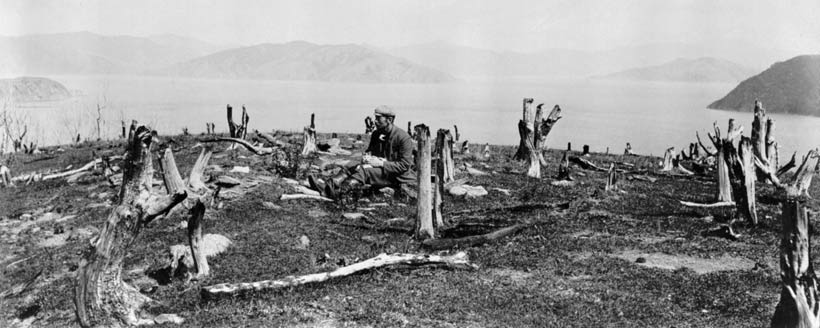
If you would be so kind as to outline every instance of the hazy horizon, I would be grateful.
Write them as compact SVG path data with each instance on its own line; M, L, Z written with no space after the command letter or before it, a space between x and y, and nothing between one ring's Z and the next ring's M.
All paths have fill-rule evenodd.
M165 1L44 1L0 0L0 35L12 37L35 34L68 33L86 31L102 35L122 35L143 37L168 34L193 38L217 45L232 46L247 46L264 43L282 43L300 40L321 44L364 44L385 48L440 42L487 50L531 53L553 49L600 51L651 44L696 44L705 48L719 47L727 42L740 42L790 55L820 53L820 1L802 1L782 3L736 1L580 1L473 1L451 0L430 2L408 1L276 1Z

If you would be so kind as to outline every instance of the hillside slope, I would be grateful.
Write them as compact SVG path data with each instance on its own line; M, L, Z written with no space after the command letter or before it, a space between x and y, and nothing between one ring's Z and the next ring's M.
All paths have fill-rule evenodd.
M599 78L608 79L629 80L652 81L708 82L739 82L755 74L752 69L727 60L709 57L700 57L702 58L691 59L681 58L660 65L636 68L622 71L602 76Z
M755 100L761 100L769 112L820 116L820 55L805 55L793 58L783 62L776 63L763 72L742 82L724 97L710 104L707 108L727 110L751 111Z
M182 63L154 72L158 74L191 77L222 78L247 78L258 79L365 82L441 83L455 80L452 76L434 69L418 65L408 60L362 46L354 45L318 45L302 41L296 41L282 44L264 44L227 50Z

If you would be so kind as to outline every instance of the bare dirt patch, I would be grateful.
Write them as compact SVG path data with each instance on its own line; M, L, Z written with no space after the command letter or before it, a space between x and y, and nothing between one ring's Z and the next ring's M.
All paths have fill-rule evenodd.
M661 253L647 253L635 250L630 250L610 255L613 257L619 258L645 267L658 268L670 270L676 270L682 268L689 268L699 274L703 274L721 271L750 270L754 268L756 262L745 258L725 255L713 258L702 258L683 255L673 255ZM646 260L640 264L639 259Z

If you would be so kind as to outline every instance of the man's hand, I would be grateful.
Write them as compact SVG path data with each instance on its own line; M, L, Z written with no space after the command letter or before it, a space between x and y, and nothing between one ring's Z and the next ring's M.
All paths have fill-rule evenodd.
M363 164L369 165L373 167L383 167L383 165L386 160L383 158L372 156L365 155L364 157L363 155Z

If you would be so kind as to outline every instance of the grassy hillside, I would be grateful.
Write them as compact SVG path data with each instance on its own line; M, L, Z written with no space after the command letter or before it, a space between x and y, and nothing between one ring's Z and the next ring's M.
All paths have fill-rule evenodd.
M525 177L525 164L508 160L516 149L510 146L493 146L490 161L470 156L456 156L456 167L466 164L491 174L476 177L459 170L455 176L489 189L489 195L472 200L445 194L443 237L486 232L527 221L529 228L491 244L465 248L477 270L449 270L433 267L380 269L316 284L273 291L246 293L230 297L202 298L199 287L226 282L249 282L332 270L385 252L426 252L410 237L415 213L415 202L371 190L347 205L306 200L280 201L280 195L294 192L284 178L304 179L307 166L335 159L326 155L303 158L300 171L279 170L278 161L219 145L205 174L212 179L226 174L242 182L238 187L224 189L204 220L204 233L220 233L233 241L227 252L209 259L212 275L198 282L164 275L171 245L188 243L179 213L146 227L125 261L124 278L158 302L146 309L147 313L177 313L187 320L181 327L226 327L249 326L282 327L611 327L759 327L768 325L781 291L778 261L781 210L770 186L758 185L760 226L751 228L736 224L742 238L735 242L706 233L735 216L731 209L694 209L681 206L679 200L711 202L716 190L714 175L678 176L657 171L658 158L594 154L587 159L607 168L611 162L624 171L615 191L603 191L606 173L573 168L574 186L552 186L553 178L533 179ZM73 280L80 258L114 206L117 191L97 172L69 183L63 178L0 190L1 290L7 290L40 274L28 289L0 300L0 326L25 321L35 327L75 326L72 298ZM121 141L49 148L41 154L6 158L13 173L66 169L66 165L80 166L99 156L122 155ZM197 137L161 137L173 149L184 176L199 153ZM555 175L563 151L547 151L546 177ZM362 145L342 136L342 146L361 154ZM342 213L363 212L364 219L347 219ZM249 166L250 173L229 172L235 166ZM809 192L818 196L817 182Z

